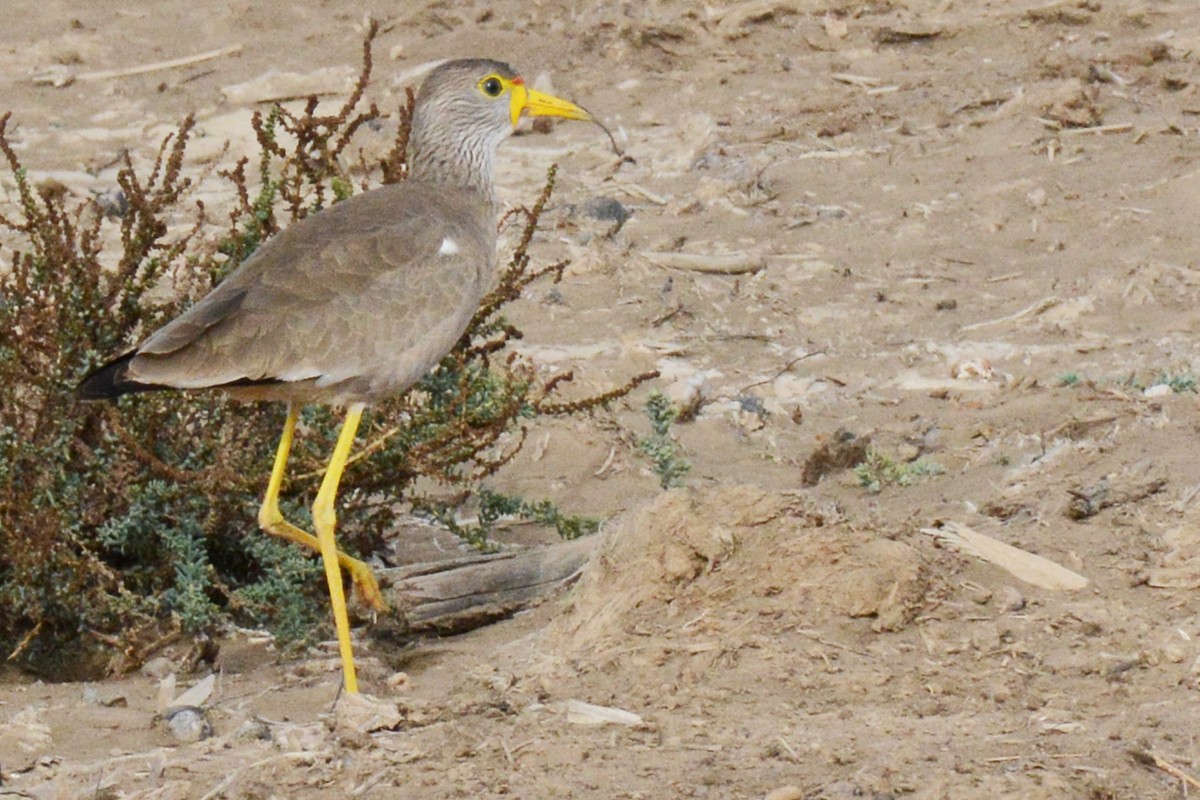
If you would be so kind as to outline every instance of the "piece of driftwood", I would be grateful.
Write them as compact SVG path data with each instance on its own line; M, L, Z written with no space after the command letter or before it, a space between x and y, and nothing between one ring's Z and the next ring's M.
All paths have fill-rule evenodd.
M509 553L481 555L379 570L377 574L384 594L398 620L404 622L409 630L459 633L479 627L508 616L538 600L576 576L601 541L599 534L535 549Z
M922 528L922 532L965 554L975 557L1000 567L1019 579L1036 586L1051 590L1077 591L1088 586L1088 580L1083 576L1043 557L1015 547L956 522L945 521L940 528Z
M1126 476L1116 476L1111 478L1106 477L1091 485L1079 488L1071 488L1067 490L1071 497L1066 513L1071 519L1082 520L1094 516L1106 508L1139 502L1164 490L1167 485L1166 478L1156 477L1143 480L1130 479Z

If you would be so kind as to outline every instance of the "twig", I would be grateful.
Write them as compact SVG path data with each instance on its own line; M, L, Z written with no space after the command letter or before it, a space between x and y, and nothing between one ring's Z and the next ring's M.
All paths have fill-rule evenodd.
M847 73L833 73L829 76L834 81L863 88L871 88L880 86L882 83L881 79Z
M614 182L617 188L629 194L637 196L657 205L664 206L670 203L668 199L649 190L635 183L629 182Z
M870 658L870 653L863 651L832 641L823 638L814 631L796 628L794 629L796 633L824 645L845 651L863 657Z
M751 389L761 385L768 384L773 382L786 373L796 364L811 357L824 354L824 351L814 351L797 357L788 362L770 378L758 381L741 388L738 393L740 395Z
M134 76L151 72L173 69L242 52L243 45L236 44L227 47L190 56L159 62L151 63L129 68L83 73L76 76L77 81L93 81Z
M5 660L12 661L17 658L20 654L39 633L43 627L44 620L39 620L33 629L26 634Z
M1161 756L1152 751L1134 750L1129 752L1134 760L1145 765L1154 767L1163 771L1187 785L1196 788L1200 788L1200 781L1190 775Z
M1094 134L1098 135L1102 134L1126 132L1133 128L1133 123L1117 123L1113 124L1078 128L1065 128L1060 131L1061 135L1077 135Z
M995 319L980 322L965 326L960 330L970 331L994 325L1016 321L1024 317L1038 315L1061 303L1061 299L1056 296L1050 296L1012 314Z
M349 457L346 463L347 467L366 458L372 454L384 448L393 437L403 431L403 426L397 424L370 441L355 453ZM320 468L293 476L292 481L312 480L324 476L328 467L322 466Z

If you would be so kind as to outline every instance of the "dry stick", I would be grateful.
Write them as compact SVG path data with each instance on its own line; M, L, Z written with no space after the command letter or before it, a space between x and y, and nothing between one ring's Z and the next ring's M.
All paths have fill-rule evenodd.
M1130 751L1131 756L1140 763L1157 768L1186 784L1195 788L1200 788L1200 781L1190 775L1161 756L1151 751L1136 751Z
M845 651L863 657L868 658L872 657L870 653L860 650L823 638L815 631L797 628L792 629L798 634L824 645Z
M669 199L653 192L635 183L627 182L614 181L614 185L619 189L629 194L640 197L656 205L665 206L670 202Z
M1040 314L1061 303L1061 299L1055 296L1050 296L1012 314L1006 316L969 325L962 327L961 331L970 331L998 324L1012 322L1027 316L1034 316Z
M788 362L778 371L772 377L747 385L739 390L739 394L743 394L750 389L755 387L773 382L786 373L794 366L798 363L811 357L824 354L824 351L814 351L795 358Z
M356 453L350 456L346 463L347 467L366 458L370 455L386 446L390 439L401 432L404 426L396 425L387 430L379 436L365 445ZM321 477L326 473L326 466L315 470L295 476L294 480L306 480Z
M606 126L593 116L592 122L603 130L607 136L616 155L623 158L625 154L624 150L619 146L614 136L607 126Z
M147 73L177 68L242 52L243 45L236 44L228 47L181 58L147 64L130 68L83 73L76 76L76 80L87 81L104 80L114 78L134 76Z
M1077 128L1065 128L1060 131L1061 135L1069 135L1102 134L1126 132L1133 129L1133 123L1117 123L1105 125Z
M18 657L26 648L30 643L40 632L43 626L44 620L39 620L35 627L26 634L5 660L12 661Z
M864 88L871 88L881 86L882 80L868 76L857 75L849 73L833 73L829 76L833 81Z
M1002 763L1030 759L1042 758L1049 759L1066 759L1086 757L1088 753L1055 753L1053 754L1040 754L1036 757L1032 757L1026 754L1018 755L990 757L983 760L986 763Z

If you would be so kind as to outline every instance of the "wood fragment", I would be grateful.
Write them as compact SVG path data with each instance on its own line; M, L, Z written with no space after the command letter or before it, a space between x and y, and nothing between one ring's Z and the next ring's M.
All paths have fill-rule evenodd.
M186 707L202 707L207 701L211 695L215 686L216 674L212 673L203 679L177 697L168 705L167 709Z
M576 575L600 543L601 536L587 536L579 539L519 552L474 556L376 571L386 598L397 618L413 631L464 632L508 616L545 596Z
M1043 6L1030 9L1025 12L1025 17L1032 22L1071 25L1083 25L1088 23L1094 18L1091 12L1087 7L1068 0L1056 0L1058 1Z
M896 45L932 40L940 37L944 32L943 28L916 24L910 24L903 27L899 26L885 26L876 30L873 37L876 43Z
M770 21L779 15L788 14L798 14L805 10L799 0L750 0L750 2L734 3L714 15L717 22L716 28L726 40L741 38L746 33L741 29L748 24Z
M646 723L640 715L620 708L596 705L571 698L566 703L566 714L567 722L572 724L591 725L616 724L634 727L642 726Z
M1074 418L1065 422L1046 432L1042 436L1043 440L1049 440L1062 436L1074 440L1078 440L1084 438L1090 434L1092 429L1110 424L1119 420L1121 415L1102 413L1088 418L1080 419Z
M965 554L970 555L1000 567L1019 579L1045 589L1073 591L1085 588L1088 584L1087 578L1045 558L1005 543L956 522L945 522L941 528L922 528L921 532L931 536Z
M748 253L712 254L669 252L643 251L642 255L653 264L665 268L691 271L708 274L736 275L757 273L766 267L763 256L754 256Z
M1067 490L1072 499L1068 505L1067 514L1071 519L1082 520L1094 516L1106 508L1138 502L1162 491L1168 485L1165 478L1159 477L1122 485L1113 485L1113 480L1105 478L1089 486Z
M164 61L151 63L129 68L82 73L74 77L78 80L83 81L94 81L133 76L154 72L178 68L239 53L243 50L243 45L237 44L226 47L190 56Z

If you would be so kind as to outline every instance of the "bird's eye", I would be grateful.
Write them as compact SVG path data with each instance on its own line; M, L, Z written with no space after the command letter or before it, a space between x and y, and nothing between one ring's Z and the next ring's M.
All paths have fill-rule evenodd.
M484 94L490 97L497 97L503 92L503 85L500 79L495 76L490 76L481 81L479 87Z

